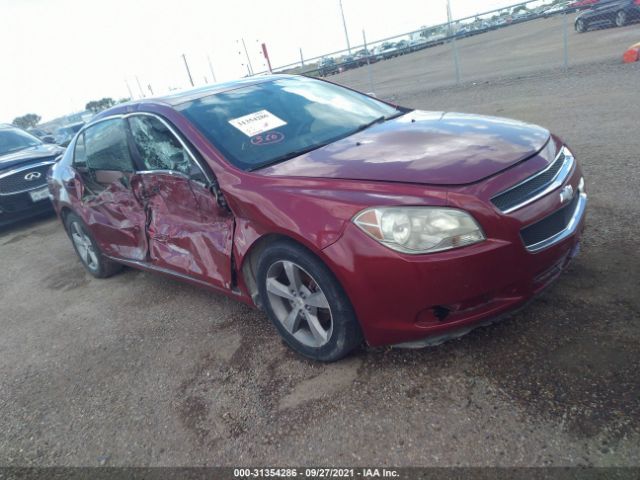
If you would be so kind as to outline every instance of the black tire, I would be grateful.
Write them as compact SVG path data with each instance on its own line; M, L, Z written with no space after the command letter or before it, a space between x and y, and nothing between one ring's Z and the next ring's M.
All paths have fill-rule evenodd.
M97 278L107 278L117 273L122 270L123 266L105 257L95 241L89 230L79 216L73 213L67 213L65 220L65 224L66 230L71 240L71 242L84 268L93 276ZM74 232L80 231L85 235L89 242L95 257L95 265L91 264L81 253L73 237Z
M305 357L322 362L332 362L341 359L363 344L363 336L359 324L352 306L346 294L336 278L323 262L305 248L292 241L278 241L267 246L262 252L258 261L257 281L261 302L269 317L286 343L295 351ZM316 347L308 345L302 342L286 329L276 313L279 307L273 299L273 294L269 295L267 288L268 274L272 275L272 269L283 263L291 262L303 270L303 274L307 274L318 288L315 293L322 293L328 302L331 325L331 331L325 344ZM301 309L301 323L304 323L305 312ZM278 299L285 304L293 300ZM304 327L300 327L296 334L300 334ZM315 312L319 319L320 308Z
M584 33L587 29L587 25L582 19L578 19L575 25L575 28L578 33Z
M619 27L621 27L625 26L629 23L628 21L628 17L627 13L623 10L617 12L615 19L615 25Z

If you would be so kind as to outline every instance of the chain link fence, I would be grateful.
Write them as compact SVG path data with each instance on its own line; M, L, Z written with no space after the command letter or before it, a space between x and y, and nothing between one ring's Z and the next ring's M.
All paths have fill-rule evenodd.
M447 12L449 21L441 24L424 26L417 30L386 38L368 41L364 31L360 43L347 50L332 52L273 69L274 73L290 73L321 77L331 77L333 81L386 98L394 98L400 90L405 94L436 87L506 77L525 75L546 70L568 70L571 66L619 58L632 45L640 41L640 0L531 0L464 18L452 19L451 9L455 9L455 1L439 0L443 10Z

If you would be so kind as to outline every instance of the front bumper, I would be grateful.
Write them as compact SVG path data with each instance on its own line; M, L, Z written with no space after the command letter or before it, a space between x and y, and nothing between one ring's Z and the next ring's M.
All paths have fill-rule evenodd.
M585 192L580 192L573 216L562 233L536 251L528 250L517 232L502 239L493 238L465 248L426 255L406 255L390 250L367 236L353 224L349 224L340 240L323 250L324 258L339 279L352 303L368 343L373 346L406 343L410 346L437 344L453 336L458 336L477 326L487 323L520 308L554 281L578 252L581 234L584 228L587 198ZM530 210L538 211L540 206L532 205Z
M0 195L0 226L4 226L12 224L19 221L48 213L53 212L53 205L49 198L33 202L27 191L22 193L7 195Z

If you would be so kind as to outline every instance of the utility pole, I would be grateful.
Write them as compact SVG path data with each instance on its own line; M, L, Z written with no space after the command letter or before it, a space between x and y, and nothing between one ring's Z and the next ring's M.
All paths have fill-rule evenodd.
M244 49L248 64L249 75L252 76L253 74L253 68L251 62L246 46L244 38L242 38L242 44Z
M132 91L128 82L126 78L124 79L128 92L129 92L129 96L130 100L133 100L134 98Z
M460 84L460 72L459 59L457 45L455 36L455 32L453 32L452 21L452 16L451 9L450 0L447 0L447 8L448 28L448 32L449 36L452 36L452 46L454 59L455 73L456 84Z
M299 48L300 54L301 67L302 66L304 66L304 60L303 53L301 48Z
M563 14L563 47L564 69L565 73L567 73L569 68L568 40L568 20L566 10Z
M363 37L364 48L366 57L367 65L367 71L370 89L370 93L375 93L374 90L373 78L372 75L370 61L370 55L368 51L366 36L364 28L362 31Z
M348 34L346 22L343 9L342 0L339 0L339 4L340 8L345 35L347 45L348 53L351 54L351 49Z
M189 67L187 61L186 56L187 55L183 54L182 55L187 73L192 87L195 86L193 81Z
M213 83L215 83L217 82L215 74L213 69L211 60L209 55L207 53L207 57L208 63L212 77L213 81Z
M146 97L140 83L138 76L136 76L136 81L139 88L140 94L142 98L146 98Z

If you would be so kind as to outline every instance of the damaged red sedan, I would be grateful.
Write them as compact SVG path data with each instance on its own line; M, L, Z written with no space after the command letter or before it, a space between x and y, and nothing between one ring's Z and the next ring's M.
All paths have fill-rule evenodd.
M103 111L78 133L49 175L49 188L56 209L85 268L96 277L109 277L124 265L165 274L218 291L264 309L288 345L304 356L323 361L335 361L361 345L401 344L409 346L436 344L515 310L552 282L578 251L587 200L582 172L572 153L560 139L541 127L505 119L453 113L419 111L396 106L328 82L296 76L271 76L219 84L151 100L142 100Z

